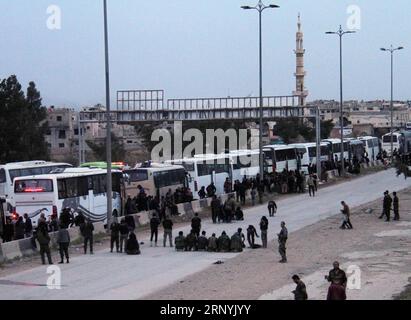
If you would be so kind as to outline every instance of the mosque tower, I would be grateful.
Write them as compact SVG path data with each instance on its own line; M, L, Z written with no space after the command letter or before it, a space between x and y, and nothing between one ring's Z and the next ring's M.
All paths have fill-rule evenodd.
M309 92L305 89L305 79L306 73L304 69L304 57L305 51L304 47L303 42L304 35L301 28L301 19L299 13L298 18L298 30L296 34L296 50L294 50L296 57L296 71L295 75L296 79L296 89L292 94L299 97L299 106L305 106L307 97Z

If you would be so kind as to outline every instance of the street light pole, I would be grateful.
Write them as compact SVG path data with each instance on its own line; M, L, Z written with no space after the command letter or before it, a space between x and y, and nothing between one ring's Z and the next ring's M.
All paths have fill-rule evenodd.
M390 105L391 121L390 125L391 147L390 145L391 155L390 153L391 163L393 160L393 132L394 128L393 123L393 75L394 60L393 62L394 56L394 52L397 51L404 49L403 47L393 48L392 44L389 48L381 48L381 51L385 51L390 52L390 56L391 60L390 59L391 65L391 90Z
M112 218L112 173L111 140L111 122L110 93L110 88L109 65L109 56L108 37L107 4L107 0L104 0L104 29L105 51L105 69L106 91L106 118L107 140L106 145L107 179L106 177L107 183L106 189L107 201L107 230L109 230Z
M260 0L258 4L254 7L248 6L243 6L240 8L247 10L257 10L259 13L259 158L260 176L261 182L264 178L264 173L263 152L263 81L262 58L262 13L265 9L272 8L270 9L279 8L279 6L272 4L267 6L263 4L261 0Z
M341 152L340 156L341 166L341 175L345 177L345 170L344 147L344 129L343 106L343 60L342 39L343 35L351 33L355 33L355 31L345 31L343 30L341 24L337 32L326 32L326 34L332 34L337 35L339 36L340 44L340 131L341 147L340 152Z

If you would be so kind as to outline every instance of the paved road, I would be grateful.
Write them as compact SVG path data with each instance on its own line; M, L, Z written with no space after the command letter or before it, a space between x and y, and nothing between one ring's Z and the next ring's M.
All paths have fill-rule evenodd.
M169 248L151 248L147 245L148 239L141 234L139 240L147 244L142 246L142 256L130 256L115 254L111 254L106 251L101 251L92 256L83 256L72 258L70 265L61 265L62 283L63 287L59 290L50 290L45 285L49 276L46 266L39 267L0 279L0 299L138 299L183 279L184 277L205 269L218 260L225 260L233 257L237 254L208 253L202 252L178 253ZM411 186L411 179L396 178L394 170L389 170L322 189L316 198L310 198L307 194L294 196L278 201L279 217L270 218L269 239L274 239L280 228L280 221L286 220L289 231L295 231L333 215L340 214L340 201L344 200L353 207L381 198L384 190L401 190ZM244 229L251 223L257 227L261 216L267 214L266 205L254 207L245 211L245 221L228 224L214 225L208 221L203 221L203 227L209 235L213 232L220 234L224 229L231 236L240 226ZM175 235L179 230L189 232L189 226L174 231Z

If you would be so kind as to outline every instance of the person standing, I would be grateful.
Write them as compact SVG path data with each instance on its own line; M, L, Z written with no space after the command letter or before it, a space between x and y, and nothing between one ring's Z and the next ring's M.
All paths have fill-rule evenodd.
M24 239L25 235L25 224L22 216L20 216L15 224L14 229L14 238L15 240L19 240Z
M307 180L307 183L309 191L309 195L311 198L311 196L315 197L315 187L314 180L312 174L310 174Z
M81 233L84 239L84 254L87 254L87 250L88 242L90 245L90 254L93 254L93 236L94 226L90 219L86 219L86 221L80 228Z
M394 219L396 221L398 221L400 220L399 209L399 199L396 192L393 192L393 197L394 195L393 202Z
M386 223L390 221L390 214L392 202L392 199L389 194L389 191L386 191L384 194L383 207L383 211L379 219L382 219L385 215L386 219Z
M50 241L50 237L48 233L47 223L43 222L39 224L37 232L37 239L39 243L40 247L40 252L42 263L44 266L45 264L45 255L47 255L48 262L51 266L52 262L50 249L49 245Z
M262 245L265 250L267 247L267 243L268 225L268 219L264 216L263 216L260 222L260 227L261 235Z
M200 199L205 199L207 194L206 193L205 188L203 185L198 193L198 197L199 195Z
M124 218L121 221L119 228L120 238L120 253L124 252L123 251L123 247L125 249L128 236L129 232L130 232L126 222Z
M250 192L251 196L252 206L256 205L255 204L256 198L257 191L256 193L256 188L253 186Z
M350 220L350 211L349 206L344 202L346 201L342 201L341 204L343 206L343 210L342 208L341 212L344 216L344 218L342 226L339 228L344 229L353 229L353 227Z
M269 201L268 206L269 215L270 217L274 217L276 212L277 212L277 205L275 201L274 200L270 200L272 201Z
M328 292L327 296L327 300L346 300L346 290L347 278L345 272L339 268L339 263L340 262L336 261L333 263L333 269L331 270L330 271L328 276L324 276L327 281L331 282Z
M287 262L286 251L286 243L288 239L288 231L285 225L285 222L281 222L281 230L279 234L278 233L279 251L282 259L278 262L282 263L286 263Z
M308 298L307 292L306 290L306 286L303 281L302 281L298 275L294 275L292 278L294 282L297 286L295 290L291 292L294 294L294 300L298 301L307 300Z
M194 217L192 218L191 225L193 231L196 235L198 237L200 236L201 226L201 219L199 217L198 213L195 213Z
M25 225L25 237L27 238L31 238L33 234L33 228L32 221L29 217L27 213L25 215L24 213Z
M114 244L116 245L116 252L119 252L119 243L120 229L120 225L115 218L110 227L111 234L110 243L110 250L111 254L113 252Z
M151 235L150 240L150 245L152 248L153 244L153 239L154 237L155 247L157 247L158 235L158 228L160 224L160 221L156 214L154 214L151 219L150 222Z
M70 242L70 237L69 233L65 224L60 224L60 228L57 234L57 242L59 245L59 251L61 260L60 260L59 264L63 264L64 262L64 256L66 259L66 263L69 263L69 255L68 250Z
M216 224L217 222L217 217L219 216L219 212L221 207L221 203L220 199L216 198L218 197L214 195L212 201L211 201L212 219L213 223Z
M133 206L133 202L130 195L128 195L127 198L125 205L125 215L132 215L134 213Z
M173 247L172 240L172 236L173 222L168 215L166 218L164 219L162 225L163 223L164 233L163 246L166 247L167 236L169 239L170 247Z

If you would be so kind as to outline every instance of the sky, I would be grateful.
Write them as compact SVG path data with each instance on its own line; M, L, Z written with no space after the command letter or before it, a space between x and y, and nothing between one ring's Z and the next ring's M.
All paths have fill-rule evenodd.
M116 90L160 89L165 91L165 98L236 97L258 95L258 12L240 9L241 5L255 5L259 0L108 0L110 71L112 104L115 109ZM280 9L270 9L263 12L263 95L290 95L295 88L295 36L297 28L297 15L301 14L306 52L305 63L307 73L306 86L310 93L308 100L323 99L339 99L339 36L325 35L325 31L336 31L340 24L346 29L355 21L356 34L344 35L344 98L361 100L390 99L390 56L378 49L392 45L406 47L395 55L395 98L403 100L411 99L407 78L411 72L411 18L411 2L407 0L384 1L380 0L275 0L264 4L276 3ZM25 88L30 80L35 82L42 95L44 105L77 108L105 102L103 11L103 0L0 0L0 79L15 74ZM61 29L50 30L47 23L55 16L46 11L52 4L61 8ZM346 11L353 5L357 7L355 13Z

